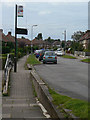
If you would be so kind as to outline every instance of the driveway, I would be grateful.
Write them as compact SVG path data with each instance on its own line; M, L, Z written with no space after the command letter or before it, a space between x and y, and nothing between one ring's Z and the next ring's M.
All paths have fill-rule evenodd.
M42 65L44 64L38 65L36 65L35 68L38 73L42 78L50 87L55 89L58 93L63 94L69 96L73 98L76 98L84 100L88 100L88 64L86 63L79 62L81 61L77 59L67 59L60 57L58 57L58 64L48 64Z

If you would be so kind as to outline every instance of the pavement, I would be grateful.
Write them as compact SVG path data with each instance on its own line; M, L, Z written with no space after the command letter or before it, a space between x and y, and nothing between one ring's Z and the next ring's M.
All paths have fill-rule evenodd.
M26 118L36 118L41 120L46 117L44 116L42 111L35 97L33 92L32 83L30 77L30 70L25 70L24 67L25 62L27 58L27 56L25 56L19 60L17 64L17 71L16 73L12 70L10 77L10 96L6 97L3 97L2 100L2 118L23 118L21 119Z

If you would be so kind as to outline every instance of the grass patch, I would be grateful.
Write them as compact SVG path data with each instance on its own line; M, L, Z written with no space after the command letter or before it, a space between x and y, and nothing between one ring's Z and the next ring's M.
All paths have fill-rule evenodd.
M40 61L39 62L33 54L31 56L30 54L26 61L25 65L25 69L27 65L28 64L32 65L41 64Z
M66 58L72 59L76 59L78 58L68 55L64 55L61 57Z
M90 58L85 59L81 60L83 62L90 63Z
M61 108L62 105L62 108L67 109L71 110L70 111L70 113L74 114L76 117L83 118L88 118L88 102L86 101L81 100L77 99L74 99L64 95L61 95L57 93L53 90L49 88L49 92L51 95L53 99L53 103L58 106L58 108L62 109Z

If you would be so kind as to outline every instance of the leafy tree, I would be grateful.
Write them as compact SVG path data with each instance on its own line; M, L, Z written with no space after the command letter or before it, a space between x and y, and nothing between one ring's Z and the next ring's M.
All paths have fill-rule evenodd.
M39 33L37 37L35 38L39 39L37 40L42 39L42 33Z
M83 45L78 42L72 41L71 47L72 51L83 51L84 50Z
M52 37L48 37L48 38L44 40L50 42L48 43L52 43L56 40L52 39L50 38Z
M84 34L84 32L80 31L76 31L78 32L74 32L74 34L70 37L74 40L72 41L78 41Z
M61 46L63 49L65 47L65 43L66 42L62 41Z

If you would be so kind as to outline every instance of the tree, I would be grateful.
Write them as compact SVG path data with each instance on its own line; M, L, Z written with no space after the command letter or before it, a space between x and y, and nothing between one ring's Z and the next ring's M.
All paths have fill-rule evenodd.
M80 31L76 31L78 32L74 32L74 34L70 37L74 40L72 41L79 41L79 40L84 34L84 32Z
M48 43L52 43L56 40L52 39L50 38L52 37L48 37L48 38L44 40L50 42Z
M84 50L83 45L78 42L72 41L71 47L72 51L83 51Z
M62 41L61 46L63 49L65 47L65 43L66 42Z
M42 33L39 33L37 36L38 41L40 39L42 39Z

